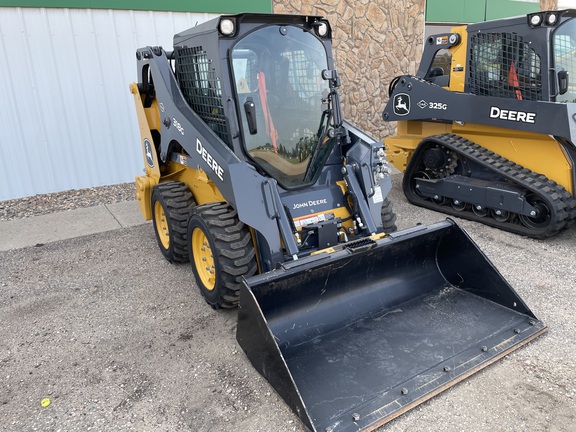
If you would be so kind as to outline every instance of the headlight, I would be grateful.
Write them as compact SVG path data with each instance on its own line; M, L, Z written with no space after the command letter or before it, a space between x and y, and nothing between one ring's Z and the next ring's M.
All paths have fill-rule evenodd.
M534 14L529 17L529 21L531 26L539 26L542 22L542 16L539 14Z
M230 36L234 34L235 30L235 24L233 20L228 18L224 18L220 21L219 25L219 29L220 33L226 36Z
M328 23L325 21L317 21L312 24L315 28L316 34L320 37L325 37L328 35L329 29Z

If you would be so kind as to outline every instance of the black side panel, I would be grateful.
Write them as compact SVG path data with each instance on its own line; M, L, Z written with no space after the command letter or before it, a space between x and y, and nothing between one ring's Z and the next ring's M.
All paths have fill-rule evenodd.
M519 100L515 99L489 96L480 96L472 94L452 92L413 76L403 76L398 78L397 83L393 88L388 102L383 113L383 120L388 121L417 120L432 120L459 121L558 136L567 138L576 143L576 120L572 117L576 112L576 104L561 104L543 101ZM437 104L426 103L432 101Z

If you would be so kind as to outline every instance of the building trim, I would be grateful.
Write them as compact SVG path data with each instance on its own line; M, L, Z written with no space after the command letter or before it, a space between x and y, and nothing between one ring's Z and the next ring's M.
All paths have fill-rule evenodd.
M244 0L240 2L236 0L214 0L206 2L183 0L70 0L0 0L0 7L48 8L98 9L141 10L204 13L230 13L251 12L272 13L272 8L271 0Z

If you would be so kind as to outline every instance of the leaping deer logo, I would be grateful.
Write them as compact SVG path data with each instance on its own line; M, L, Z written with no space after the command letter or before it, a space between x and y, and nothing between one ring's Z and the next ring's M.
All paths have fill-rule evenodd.
M405 102L403 100L401 96L400 95L397 99L396 109L402 109L406 111L407 111L407 106Z
M145 138L144 142L144 146L146 159L147 164L151 167L155 166L154 165L154 160L152 150L152 146L149 140Z
M394 111L395 114L400 116L407 115L410 111L410 99L408 95L403 93L402 94L398 94L395 98Z

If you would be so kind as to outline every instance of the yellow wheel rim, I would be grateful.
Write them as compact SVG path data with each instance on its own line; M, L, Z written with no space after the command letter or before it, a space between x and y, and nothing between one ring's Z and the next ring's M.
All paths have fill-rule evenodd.
M192 249L194 264L200 279L205 288L210 291L214 289L216 281L215 268L215 264L212 252L207 238L203 231L199 228L195 228L192 234Z
M164 248L168 249L170 245L170 239L167 219L163 208L160 202L156 200L154 207L154 218L157 232L161 243Z

